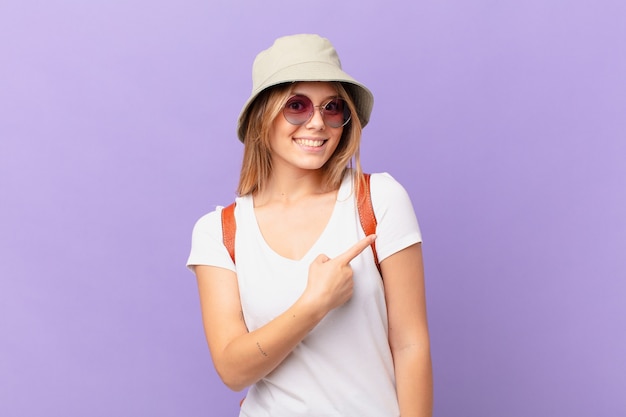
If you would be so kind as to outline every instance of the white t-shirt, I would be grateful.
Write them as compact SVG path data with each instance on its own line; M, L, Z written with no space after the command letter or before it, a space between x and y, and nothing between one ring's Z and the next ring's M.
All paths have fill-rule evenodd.
M382 280L375 265L371 248L367 248L351 262L355 284L353 296L348 302L332 311L296 346L292 352L275 370L250 387L240 415L247 417L295 417L299 416L384 417L399 416L392 356L389 348L387 313ZM274 252L263 238L255 218L252 196L236 198L235 216L237 225L235 245L236 268L222 242L221 207L199 219L194 228L191 253L187 264L191 269L195 265L213 265L236 271L245 321L250 332L263 326L291 306L305 290L309 266L321 252L332 258L342 253L364 237L356 208L351 176L346 174L339 191L336 204L327 226L307 254L300 260L287 259ZM379 261L421 240L420 229L409 197L404 188L387 173L371 175L371 191L373 207L378 224L376 245Z

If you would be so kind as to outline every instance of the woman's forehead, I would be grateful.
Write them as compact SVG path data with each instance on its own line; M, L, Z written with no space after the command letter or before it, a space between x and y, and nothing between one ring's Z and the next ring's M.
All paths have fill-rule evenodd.
M296 82L291 92L297 94L309 95L332 96L337 95L337 90L335 84L331 82L317 81L311 82Z

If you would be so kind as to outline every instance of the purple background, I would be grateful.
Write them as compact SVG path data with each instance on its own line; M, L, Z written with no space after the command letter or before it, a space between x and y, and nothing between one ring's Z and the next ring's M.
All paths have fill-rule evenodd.
M377 97L372 120L364 133L362 157L366 172L388 171L405 185L412 197L423 231L438 417L626 416L626 46L626 4L623 0L435 1L372 2L355 0L337 2L154 0L3 0L0 13L0 416L235 416L242 393L230 393L216 377L204 339L194 277L184 268L193 224L200 215L233 200L242 148L235 135L236 117L250 90L250 67L255 54L283 34L315 31L331 39L339 51L346 70L371 88Z

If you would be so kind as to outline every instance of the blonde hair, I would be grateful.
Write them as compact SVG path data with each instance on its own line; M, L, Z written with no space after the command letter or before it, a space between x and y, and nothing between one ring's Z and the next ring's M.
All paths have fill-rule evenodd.
M261 93L250 107L243 121L245 127L244 152L237 194L241 196L251 194L263 189L266 185L272 171L270 142L270 131L273 122L279 115L297 83L288 83L269 88ZM329 190L338 188L347 170L352 167L357 190L364 182L359 153L362 128L352 96L349 90L350 86L337 82L332 82L339 97L345 100L352 115L350 122L344 127L340 141L335 151L322 168L324 179L324 186Z

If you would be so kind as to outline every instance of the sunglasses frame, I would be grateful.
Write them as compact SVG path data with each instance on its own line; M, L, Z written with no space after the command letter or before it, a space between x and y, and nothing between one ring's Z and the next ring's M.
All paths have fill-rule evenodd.
M349 123L352 117L352 114L346 100L340 97L334 97L326 101L320 105L314 105L312 100L308 96L301 94L295 94L287 99L282 112L286 120L292 125L299 126L303 125L310 121L314 113L316 108L318 108L325 124L326 125L332 128L337 128L342 127ZM294 98L302 98L308 101L311 109L305 119L301 122L294 121L293 116L299 117L298 118L307 113L304 111L298 114L288 114L289 110L288 106ZM343 117L344 121L340 124L336 124L329 123L325 114L326 106L335 101L339 101L343 103Z

